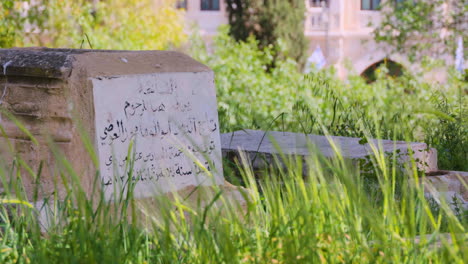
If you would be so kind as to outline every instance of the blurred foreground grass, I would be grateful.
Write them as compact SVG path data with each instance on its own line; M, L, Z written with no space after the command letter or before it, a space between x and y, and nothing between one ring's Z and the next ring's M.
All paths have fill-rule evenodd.
M334 159L327 159L318 154L308 157L305 165L301 160L287 159L285 170L273 167L258 178L245 160L236 164L237 175L226 168L225 177L242 181L246 188L247 206L241 209L215 186L213 200L192 204L185 203L182 196L171 200L165 196L157 197L155 203L145 204L132 199L131 192L122 194L122 199L112 205L104 200L104 195L98 191L93 196L85 195L73 169L66 166L58 166L57 177L68 180L68 191L65 199L57 200L52 197L45 202L57 212L46 232L37 219L38 211L28 206L36 201L27 201L21 190L21 175L5 163L0 169L4 190L0 214L0 263L296 263L465 263L468 258L466 227L467 223L466 212L453 212L445 202L440 207L426 199L420 186L408 182L419 182L421 174L417 171L415 163L401 171L393 158L387 159L375 145L375 155L371 156L372 174L365 177L339 155ZM15 157L14 166L21 166L20 157ZM306 164L308 170L305 178L302 169Z

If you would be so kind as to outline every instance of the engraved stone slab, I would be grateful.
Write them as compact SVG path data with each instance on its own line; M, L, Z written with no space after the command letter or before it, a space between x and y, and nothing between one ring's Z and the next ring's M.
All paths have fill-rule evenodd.
M147 197L157 192L166 192L181 189L188 186L222 184L221 152L213 72L182 73L162 73L126 76L119 76L111 78L92 78L95 107L96 143L99 156L101 177L106 189L106 195L111 199L115 184L119 189L131 183L135 184L134 197ZM214 173L214 179L208 176L206 172Z
M35 190L39 190L37 200L52 196L60 198L66 196L66 189L61 183L64 178L70 181L72 176L63 169L62 158L68 160L86 193L92 196L96 180L96 171L100 172L98 179L107 199L111 200L114 194L121 193L130 185L135 187L134 196L141 198L151 197L153 194L191 188L201 185L224 185L220 140L213 72L206 66L181 53L168 51L115 51L35 48L0 49L0 109L8 111L13 119L1 113L0 125L5 133L0 133L0 166L7 167L5 171L20 170L21 178L29 199L33 199ZM28 168L11 165L16 156L20 156ZM96 154L98 162L89 152L89 140ZM16 125L17 120L30 132L25 132ZM41 170L41 178L33 174Z

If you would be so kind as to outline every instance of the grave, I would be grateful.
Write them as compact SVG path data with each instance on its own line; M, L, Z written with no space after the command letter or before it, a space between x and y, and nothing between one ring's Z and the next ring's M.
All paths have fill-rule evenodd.
M309 135L298 133L269 131L249 130L242 130L229 133L225 133L221 135L221 139L223 156L232 159L239 158L239 153L243 152L252 164L253 169L258 170L262 170L275 163L274 161L275 157L281 160L280 155L305 157L309 156L312 148L316 148L317 152L327 157L331 158L337 156L336 149L340 152L344 159L355 161L361 159L366 159L369 155L374 155L371 144L381 151L390 155L395 150L399 150L399 154L398 161L402 166L406 163L410 162L410 152L414 153L413 157L417 162L419 169L428 172L437 170L437 153L435 149L429 149L425 143L383 140L365 143L359 138L355 138L336 136L329 137L316 135Z
M443 199L453 208L468 209L468 172L438 170L437 161L437 153L435 149L429 149L425 143L384 140L375 140L365 143L359 138L332 136L309 135L298 133L270 131L244 130L221 134L222 155L233 162L241 160L241 152L255 171L261 171L277 165L285 166L281 154L287 158L294 157L300 157L304 160L315 152L319 153L325 157L332 158L337 155L336 150L338 150L345 160L354 161L365 159L370 155L374 155L374 149L389 155L398 150L399 154L397 161L402 168L410 162L410 151L419 169L426 172L424 177L420 181L423 185L426 197L430 197L440 204ZM304 174L307 174L307 166L304 166Z
M146 198L157 194L183 190L199 186L225 185L221 160L221 148L213 71L206 66L181 53L166 51L110 51L34 48L20 49L0 49L0 108L12 113L1 112L0 125L4 130L0 139L0 159L6 167L14 158L13 153L20 155L33 173L41 169L41 176L38 183L26 169L21 169L21 177L30 200L35 188L40 185L39 200L57 191L60 198L66 194L63 186L57 189L53 186L61 180L56 169L64 163L60 159L66 158L77 174L85 191L90 192L95 181L96 170L100 172L99 186L103 188L107 200L113 200L116 194L133 184L135 198ZM89 155L89 145L96 152L97 161ZM20 121L30 134L18 127L14 120ZM91 144L86 145L83 140L87 135Z
M421 181L424 186L425 194L428 197L432 197L437 203L441 203L441 200L445 200L445 202L455 210L459 209L468 210L468 172L458 171L435 171L428 173L425 178Z

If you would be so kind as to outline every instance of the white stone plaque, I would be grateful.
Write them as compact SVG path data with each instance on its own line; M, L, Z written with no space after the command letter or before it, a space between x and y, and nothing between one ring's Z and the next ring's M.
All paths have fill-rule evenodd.
M100 166L101 177L107 199L113 199L114 195L130 186L134 185L134 198L150 197L155 194L178 190L191 185L211 185L224 183L221 159L221 147L213 72L175 72L92 78L95 113L96 143Z

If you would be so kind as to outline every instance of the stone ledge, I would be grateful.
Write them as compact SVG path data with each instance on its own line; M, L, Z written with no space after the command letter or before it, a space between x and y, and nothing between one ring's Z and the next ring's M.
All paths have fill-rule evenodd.
M39 77L57 79L65 79L69 78L73 69L80 65L84 65L88 77L125 75L162 72L198 72L211 71L208 67L182 53L173 51L154 51L94 50L72 49L52 49L40 47L34 48L24 48L0 49L0 77L5 76L18 76Z
M225 210L230 210L225 207L231 207L240 213L247 213L248 203L253 198L250 190L241 186L237 186L225 181L224 184L216 186L190 186L172 193L161 194L160 196L133 199L135 208L140 217L141 221L137 223L145 225L144 218L150 218L154 220L159 220L155 208L162 206L157 203L163 201L166 206L168 202L172 206L176 199L182 204L189 209L205 208L209 207L219 211L221 213ZM33 205L36 211L38 220L40 224L41 228L44 233L53 226L60 223L54 222L65 216L59 214L53 200L46 201L42 200L37 202ZM218 194L221 191L220 197L212 204L211 203ZM185 212L185 217L190 218L188 212ZM115 206L111 201L108 206ZM130 221L131 214L129 210L128 216Z
M310 143L314 146L326 157L332 158L337 155L330 141L331 139L339 149L343 158L351 160L362 159L374 154L369 143L360 144L360 138L355 138L336 136L329 137L316 135L307 135L298 133L251 130L242 130L229 133L221 134L221 140L223 156L238 155L240 151L245 152L250 161L254 161L252 165L254 169L261 169L269 166L273 161L275 156L282 154L289 156L300 156L305 157L310 155ZM435 149L429 149L425 143L384 140L373 140L373 144L384 152L391 153L395 150L399 150L401 155L399 160L402 165L409 162L409 148L414 153L413 158L419 160L418 167L422 170L428 172L437 170L437 153ZM256 158L259 154L262 158Z
M426 196L434 198L439 204L441 199L445 199L446 202L454 208L454 200L455 198L464 209L468 209L468 189L465 187L468 186L468 172L456 171L435 171L427 174L423 181Z
M62 79L68 77L72 69L71 61L68 55L73 54L73 50L38 48L17 48L15 49L0 49L0 76L25 76L36 77L55 78Z

